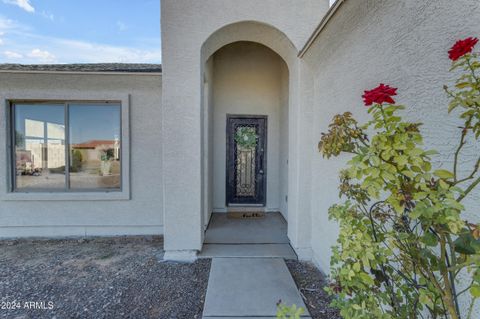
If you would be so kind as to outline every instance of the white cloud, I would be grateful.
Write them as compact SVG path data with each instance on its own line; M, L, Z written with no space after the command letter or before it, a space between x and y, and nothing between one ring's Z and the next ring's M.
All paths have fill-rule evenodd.
M3 54L7 59L19 59L23 58L23 55L19 53L11 51L4 51Z
M56 59L54 55L47 51L43 51L37 48L38 49L33 49L29 54L28 52L27 56L34 59L38 59L40 62L45 63L52 63L56 61Z
M0 16L0 32L1 30L3 35L4 34L3 30L13 29L15 27L15 23L13 20L5 18Z
M4 3L9 4L15 5L30 13L34 13L35 11L34 7L31 5L30 0L3 0Z
M4 44L4 42L0 37L0 46Z
M8 43L8 53L0 51L0 63L21 63L26 64L31 63L35 64L42 63L112 63L116 62L131 63L159 63L161 60L161 50L160 45L157 39L144 39L138 42L137 46L122 46L76 40L46 36L37 33L27 25L20 24L13 20L0 16L0 38L6 43Z
M161 61L161 52L160 48L156 49L140 49L110 45L67 39L59 39L53 38L48 46L52 52L54 52L60 58L63 63L72 63L76 62L81 63L106 63L110 62L127 63L153 63Z

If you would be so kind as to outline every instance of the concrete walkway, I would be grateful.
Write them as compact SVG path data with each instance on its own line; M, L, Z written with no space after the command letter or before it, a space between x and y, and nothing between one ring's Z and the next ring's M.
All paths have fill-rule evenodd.
M266 213L265 218L255 219L229 219L226 214L213 214L205 235L205 243L199 258L212 258L211 266L203 314L203 319L238 318L276 318L277 304L280 299L286 306L295 304L306 309L300 294L292 277L283 259L296 259L297 257L290 245L287 235L287 223L280 213ZM308 319L308 312L303 315Z
M279 258L213 258L211 267L203 315L204 319L217 318L275 318L277 310L276 304L280 300L287 305L295 304L306 309L300 294L292 277L283 259ZM308 319L308 311L303 315Z

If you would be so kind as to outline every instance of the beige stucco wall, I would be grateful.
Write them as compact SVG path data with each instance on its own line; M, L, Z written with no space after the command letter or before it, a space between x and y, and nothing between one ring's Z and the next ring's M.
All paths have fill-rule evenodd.
M214 180L213 176L214 168L214 146L213 141L214 137L213 114L213 104L214 98L213 83L214 69L213 57L210 58L205 64L202 95L203 105L203 116L202 121L203 127L202 129L204 133L203 136L204 151L202 155L203 164L202 162L203 183L202 194L204 214L204 223L203 227L207 227L212 213L214 209L213 200L213 196Z
M251 42L236 42L221 49L213 55L213 141L213 196L213 210L219 212L225 212L226 154L226 122L227 114L248 115L268 115L267 158L266 168L267 174L267 193L266 210L271 211L279 211L283 208L282 213L286 214L285 206L280 202L286 198L281 198L281 186L289 183L286 179L286 166L282 165L285 172L280 171L281 164L287 162L287 156L288 136L283 135L284 140L281 140L281 131L288 127L288 69L284 61L272 50L262 45ZM286 112L287 116L283 116Z
M291 0L245 0L241 1L229 0L182 1L172 0L163 0L162 5L162 24L163 90L164 94L162 98L164 121L163 131L165 140L176 140L175 145L165 144L163 152L165 197L165 238L166 258L192 258L197 250L201 250L206 213L205 208L205 178L203 158L206 152L203 141L204 128L203 113L203 80L205 68L204 62L218 49L224 45L236 41L252 41L264 44L275 50L287 63L290 69L290 88L297 87L296 52L305 43L328 8L328 0L298 0L293 6ZM298 233L298 226L289 222L289 232L292 238ZM215 32L225 27L230 29L225 32L217 33L215 39L209 39ZM290 91L290 109L296 97L295 92ZM297 165L290 160L289 177ZM289 122L296 122L296 118L289 113ZM241 23L255 20L256 24ZM297 201L291 200L288 205L293 205ZM186 150L179 154L178 149ZM181 127L175 123L183 123Z
M0 200L0 237L35 236L65 236L163 234L163 229L161 151L162 138L161 131L161 75L128 75L60 74L0 73L0 102L1 117L5 116L6 98L21 99L27 98L46 99L70 99L87 100L92 99L121 100L130 94L130 121L129 125L130 147L130 163L122 163L130 166L130 199L94 200L61 200L61 194L52 194L48 200L29 200L29 194L18 200ZM7 188L7 175L6 154L0 156L0 180L2 193L0 197L4 199ZM0 141L6 141L6 131L3 117Z
M348 0L342 6L303 58L304 69L311 72L304 73L302 88L306 106L310 105L308 116L304 121L304 127L311 127L308 153L312 160L310 169L312 229L311 243L315 259L324 271L328 271L331 253L330 249L337 237L337 226L328 220L327 211L332 204L338 202L338 172L349 157L345 156L331 160L322 159L316 148L321 132L325 131L334 114L351 111L362 123L369 118L361 98L363 90L376 87L380 83L387 83L399 88L397 101L408 106L404 114L408 120L424 122L421 129L425 137L426 147L439 150L443 154L452 154L459 139L456 117L447 113L448 99L441 86L452 82L456 76L448 72L450 65L447 52L456 39L480 35L480 5L478 0L451 1L447 0L426 1L408 0L404 1L388 0L382 1L360 0ZM479 222L480 195L478 190L465 204L469 207L464 217ZM465 160L462 164L462 169L471 168L480 151L470 145L464 151ZM442 155L435 158L436 166L451 168L452 156Z

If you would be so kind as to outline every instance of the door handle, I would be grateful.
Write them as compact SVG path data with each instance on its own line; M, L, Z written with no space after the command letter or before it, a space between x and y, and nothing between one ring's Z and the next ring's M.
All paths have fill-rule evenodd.
M259 162L259 174L263 175L264 173L264 166L263 168L264 164L263 157L264 157L263 154L263 149L260 149L259 160L260 164Z

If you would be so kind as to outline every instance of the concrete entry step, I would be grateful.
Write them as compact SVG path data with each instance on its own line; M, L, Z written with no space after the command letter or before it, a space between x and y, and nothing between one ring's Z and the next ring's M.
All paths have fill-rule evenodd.
M208 228L205 234L204 244L289 244L287 233L287 224L281 213L265 213L265 218L239 219L234 219L228 218L226 213L213 213Z
M276 304L280 299L285 304L290 305L295 304L306 309L300 294L292 277L283 259L277 258L213 258L211 267L203 314L203 318L239 318L243 317L260 318L275 318L277 310ZM309 318L307 309L303 317Z
M200 258L274 258L297 259L297 256L292 248L289 244L204 244L201 253L197 256Z

